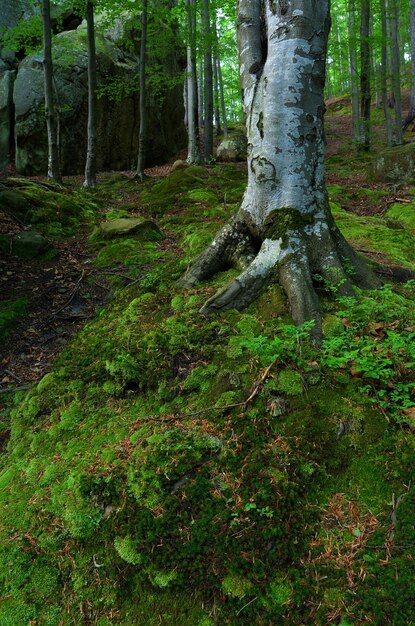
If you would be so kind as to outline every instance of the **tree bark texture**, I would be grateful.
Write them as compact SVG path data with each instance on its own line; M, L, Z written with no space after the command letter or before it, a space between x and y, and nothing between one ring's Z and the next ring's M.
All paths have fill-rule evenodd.
M136 176L141 179L144 179L144 174L146 150L146 134L147 126L146 103L146 75L147 36L148 0L143 0L141 19L141 31L140 54L140 70L139 77L140 99L139 103L140 115L139 140L139 145Z
M44 81L45 109L48 143L48 177L57 182L61 183L61 176L59 158L59 146L57 128L56 110L55 106L53 84L52 40L51 31L50 4L50 0L42 0L43 45L44 53Z
M87 140L87 156L85 170L85 176L84 187L93 188L96 186L96 108L97 98L96 94L97 84L96 54L95 43L94 10L93 2L86 2L87 28L88 71L88 117Z
M307 320L315 320L315 337L320 337L322 313L313 283L317 275L344 294L352 293L352 277L360 286L373 287L378 282L338 231L330 213L324 175L324 131L323 127L325 63L327 40L330 24L328 0L238 0L238 39L240 70L243 89L248 141L248 183L239 212L217 235L211 244L191 265L182 280L182 285L190 286L230 266L241 268L238 277L207 301L201 311L206 312L230 308L240 309L251 303L269 282L279 280L287 294L294 320L300 324Z

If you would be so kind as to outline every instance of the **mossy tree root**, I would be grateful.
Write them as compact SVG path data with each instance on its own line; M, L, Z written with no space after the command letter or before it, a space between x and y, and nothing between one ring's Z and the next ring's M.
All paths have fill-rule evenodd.
M373 274L345 240L329 215L301 230L288 229L280 238L270 238L263 233L259 237L256 229L250 228L241 211L223 227L209 246L196 258L180 281L181 287L191 287L221 271L234 266L241 271L239 275L205 302L200 311L206 313L234 308L240 310L252 303L266 286L273 282L279 282L286 292L294 322L299 325L311 320L315 322L312 334L318 342L321 338L322 312L314 283L323 281L324 285L342 295L353 295L353 282L362 288L371 289L379 286L379 279Z

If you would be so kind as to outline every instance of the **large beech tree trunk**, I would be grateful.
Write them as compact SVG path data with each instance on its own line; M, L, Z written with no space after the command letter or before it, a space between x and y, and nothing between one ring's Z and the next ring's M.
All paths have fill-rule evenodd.
M320 337L322 311L313 285L316 275L338 288L341 294L352 294L352 279L362 287L375 287L378 281L344 239L335 225L330 213L324 175L324 132L323 128L325 63L327 40L330 24L328 0L238 0L238 47L248 133L248 182L242 204L237 214L217 235L212 243L190 266L182 280L182 285L190 286L234 264L241 269L238 277L208 300L201 309L202 313L230 308L243 308L252 302L266 285L278 279L287 293L294 321L300 324L307 320L315 320L314 335Z

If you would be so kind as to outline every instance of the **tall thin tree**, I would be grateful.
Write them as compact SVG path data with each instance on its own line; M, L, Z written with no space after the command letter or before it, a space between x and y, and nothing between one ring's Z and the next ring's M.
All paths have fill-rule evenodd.
M43 45L43 53L44 59L43 63L44 71L44 84L45 110L47 130L48 146L48 177L56 182L61 183L61 175L59 157L59 148L56 112L53 85L52 37L50 7L50 0L42 0Z
M367 151L370 149L371 135L370 121L371 115L371 65L370 42L370 28L371 6L370 0L361 0L360 45L360 58L361 62L360 73L361 101L361 126L360 147Z
M407 128L415 118L415 0L411 0L410 19L410 38L411 60L411 87L410 106L408 114L405 119L403 125L403 129Z
M213 81L212 50L211 22L210 13L210 0L202 0L202 23L204 43L204 156L205 162L209 163L213 158Z
M200 162L199 141L198 112L197 82L196 63L196 11L195 0L186 0L188 33L187 56L187 78L186 82L187 88L187 106L188 150L187 162L191 163L196 163Z
M401 75L400 77L400 54L398 30L398 9L396 0L386 0L386 18L389 23L390 41L391 55L390 53L391 63L391 77L392 91L394 98L395 136L395 143L400 146L403 142L402 119Z
M359 96L358 77L357 51L356 46L357 40L356 35L355 0L348 0L347 9L348 42L349 62L349 80L352 109L352 134L353 140L356 144L359 142L360 134Z
M96 94L97 84L96 52L95 39L94 10L94 2L87 0L86 5L87 32L88 68L88 111L87 144L87 156L85 170L85 176L84 187L93 188L96 186L96 106L97 98Z
M147 115L146 114L146 67L147 45L147 33L148 11L148 0L143 0L141 16L141 31L140 54L140 66L139 79L140 99L139 103L140 115L139 140L139 145L136 175L141 181L145 176L144 172L146 152Z
M388 49L387 42L388 38L387 34L386 13L386 9L385 0L380 0L379 4L381 23L382 40L381 49L381 64L380 71L382 103L385 117L387 144L390 147L393 143L393 135L391 118L388 97L388 68L389 64L388 59Z

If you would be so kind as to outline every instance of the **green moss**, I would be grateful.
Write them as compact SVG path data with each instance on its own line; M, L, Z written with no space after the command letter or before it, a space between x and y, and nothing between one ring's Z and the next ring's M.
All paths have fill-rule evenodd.
M93 223L97 219L98 205L84 190L69 191L57 185L49 184L45 185L24 179L7 179L11 188L0 192L0 205L5 205L6 210L10 211L23 222L35 226L41 233L51 237L58 237L72 235L78 230Z
M328 315L324 317L322 327L323 335L327 337L332 337L340 335L344 330L344 325L338 317L334 315Z
M4 339L17 322L24 316L26 311L28 302L26 298L20 298L16 300L7 300L0 303L0 339Z
M297 372L293 370L288 369L284 369L278 374L277 388L279 392L289 395L295 395L303 393L303 383L301 375Z
M366 250L372 250L384 252L391 262L408 268L415 269L415 255L414 236L409 230L403 229L390 228L381 217L360 217L344 211L337 205L332 203L332 211L336 221L343 235L350 241L359 247L363 247Z
M223 579L222 584L222 588L225 594L237 598L243 598L253 592L253 586L251 581L239 575L229 574Z

